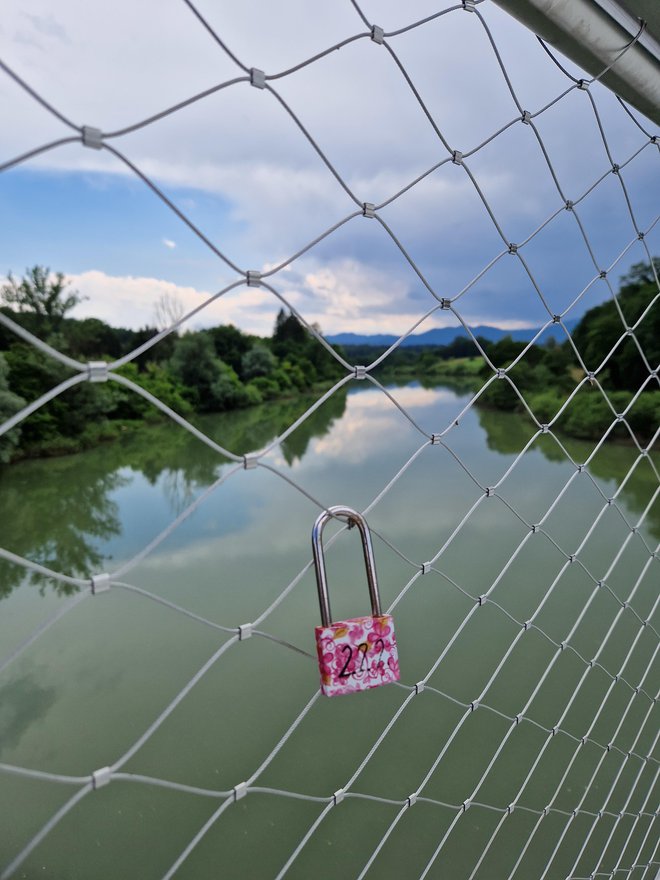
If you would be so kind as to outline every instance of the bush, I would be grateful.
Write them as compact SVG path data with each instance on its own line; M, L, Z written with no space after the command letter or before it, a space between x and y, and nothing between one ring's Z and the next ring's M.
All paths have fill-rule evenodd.
M9 390L8 376L9 370L5 358L0 353L0 425L8 419L22 409L26 402L23 398ZM8 463L20 440L21 430L18 426L0 436L0 463Z
M163 403L178 413L185 416L192 412L192 408L185 396L186 390L165 368L158 364L148 363L144 371L140 372L134 362L120 367L117 372L142 387L156 397ZM112 419L159 419L162 415L160 410L137 393L121 385L113 383L112 389L115 403L110 415Z
M218 411L224 411L249 405L249 395L233 369L218 359L219 374L210 389L210 403L204 408Z
M660 424L660 390L644 390L626 415L627 422L640 441L647 442L652 439Z
M304 373L299 364L292 364L289 360L285 360L281 368L286 375L291 385L301 392L309 389L310 385Z
M530 408L540 423L549 423L556 415L566 398L556 390L550 388L549 390L529 395L528 402Z
M505 377L492 382L478 400L488 405L499 409L508 410L516 410L521 404L520 400L510 383Z
M261 395L263 400L268 400L277 397L280 393L280 388L276 381L268 377L258 377L251 381L252 386L257 388Z
M145 370L139 375L139 382L145 389L158 398L166 405L181 415L188 415L193 411L185 396L186 389L161 365L153 363L148 363Z
M110 387L113 397L113 406L110 414L111 418L126 420L140 419L145 416L150 406L147 401L134 391L114 381ZM128 363L118 369L117 373L137 384L141 384L138 369L136 363Z
M114 406L114 393L108 384L91 384L86 382L71 388L34 412L21 426L22 443L29 446L52 438L77 436L89 424L104 419ZM72 371L53 360L44 358L42 354L31 346L18 343L4 354L9 368L9 381L12 392L29 401L33 401L72 375Z
M257 405L262 403L264 398L258 387L253 383L249 383L245 386L245 390L247 397L247 405Z
M235 371L216 356L212 339L206 332L188 334L177 341L173 357L170 362L170 369L174 377L182 385L181 394L185 395L196 410L203 411L222 411L247 405L248 396Z
M582 439L599 439L614 421L615 417L602 394L596 389L583 389L573 398L558 424L560 429L575 437ZM616 406L614 399L612 403Z
M287 371L283 369L276 369L271 375L272 380L276 382L281 391L290 391L293 387L293 383Z
M0 425L14 415L25 406L25 402L23 398L2 387L2 365L5 362L0 354ZM11 459L13 453L20 441L21 437L21 428L18 426L0 436L0 464L7 464Z
M256 344L242 357L241 368L241 372L244 379L250 379L261 376L267 376L273 373L277 366L277 359L270 350L263 345Z

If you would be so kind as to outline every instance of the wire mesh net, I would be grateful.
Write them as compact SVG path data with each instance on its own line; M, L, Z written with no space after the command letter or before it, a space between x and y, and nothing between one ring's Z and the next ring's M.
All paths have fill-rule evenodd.
M150 689L134 658L129 663L133 702L109 709L121 732L115 737L62 722L63 738L78 743L76 760L61 757L61 742L48 745L41 765L0 764L9 799L30 820L7 824L3 877L41 875L50 841L66 833L60 864L73 864L87 844L103 849L106 873L125 853L146 850L139 876L212 876L215 865L227 876L345 876L555 878L654 877L658 867L657 630L658 544L649 525L660 493L654 436L640 443L632 415L647 390L658 388L658 364L650 363L638 332L657 305L660 287L650 247L659 216L641 222L625 179L636 163L658 159L658 140L626 105L626 145L609 143L599 79L573 76L548 48L546 62L563 76L563 88L537 105L525 105L489 22L494 10L482 0L466 1L392 29L375 23L353 2L353 32L287 69L274 72L246 65L194 3L184 0L191 28L201 28L233 68L233 76L149 117L110 132L77 123L2 60L0 66L24 97L58 120L62 133L0 163L6 174L66 145L109 153L189 229L231 275L221 290L129 354L112 362L82 362L63 354L0 312L1 325L72 374L9 418L0 429L3 436L82 383L117 383L142 398L195 441L188 454L218 461L216 477L197 489L176 515L118 566L84 576L1 547L0 557L28 582L59 584L65 594L30 631L20 632L0 664L4 687L12 687L12 673L46 641L55 653L83 634L85 664L103 663L132 615L148 648L152 628L176 656L165 688ZM300 429L351 387L372 389L407 430L408 453L393 470L380 472L362 509L374 527L383 592L399 623L402 681L349 702L325 701L318 694L311 638L315 618L308 530L300 529L298 549L305 563L290 573L274 558L267 572L241 557L242 578L235 588L249 597L250 619L236 618L237 601L221 589L205 607L192 600L184 567L176 570L169 590L141 573L209 504L230 520L240 482L305 506L291 515L298 525L345 498L321 497L313 474L287 467L281 452ZM278 108L341 194L342 214L289 255L250 270L217 243L130 153L129 136L200 105L213 93L253 89ZM229 293L247 297L255 287L289 310L341 366L344 375L266 442L238 450L178 413L121 370ZM342 162L306 124L284 87L292 77L315 77L329 55L349 51L381 51L437 143L437 161L389 190L380 201L365 201L342 170ZM371 224L424 291L419 313L396 342L369 364L350 364L287 295L285 272L329 238L358 236L357 224ZM486 46L508 97L508 115L492 120L482 105L472 111L489 121L488 135L458 150L431 98L432 87L399 45L413 31L430 39L461 15L482 52ZM489 368L487 378L438 424L425 424L412 398L374 374L430 318L445 317L462 327ZM414 224L393 209L444 173L459 176L477 202L489 234L472 236L472 278L454 289L434 282L415 258ZM514 263L543 317L539 332L509 364L494 363L470 316L470 293L508 262ZM481 155L520 130L551 193L544 216L528 211L516 242L478 170ZM524 436L511 438L507 466L498 474L482 472L460 430L494 387L504 387L521 403L530 429ZM548 418L529 405L520 378L536 345L558 330L575 357L575 387ZM620 323L617 340L601 363L591 362L572 337L572 320L604 285ZM585 281L572 279L559 306L557 293L535 273L535 248L553 246L544 236L555 221L571 229L557 262L569 261L566 242L589 266ZM581 458L558 427L566 413L583 404L585 389L604 400L611 414L609 427ZM635 257L649 262L659 292L633 324L623 311L612 280ZM643 382L621 410L602 378L623 346L633 344L643 365ZM602 191L605 208L616 214L617 256L606 264L582 211ZM569 155L542 130L545 118L559 107L598 138L598 150L587 150L568 134ZM566 467L535 510L522 491L537 478L539 444ZM627 456L613 488L599 478L596 464L616 431L628 439ZM643 469L649 486L637 517L625 506L625 492ZM438 493L434 522L405 488L423 491L416 473ZM352 537L341 527L327 543L329 564L350 545ZM578 534L561 529L566 504L585 508ZM446 488L449 471L469 487L463 509ZM510 536L495 550L482 539L505 519ZM399 542L401 510L425 541ZM222 583L229 561L219 552L212 565ZM114 683L110 674L100 696L111 704ZM185 632L190 656L178 656L178 639ZM406 645L421 644L415 663L406 659ZM175 768L171 757L183 751L191 757Z

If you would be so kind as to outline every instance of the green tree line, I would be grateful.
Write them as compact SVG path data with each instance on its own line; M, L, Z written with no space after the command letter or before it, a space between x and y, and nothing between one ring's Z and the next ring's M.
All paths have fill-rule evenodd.
M246 334L230 324L178 335L170 334L117 371L183 416L226 411L250 406L272 399L297 395L339 378L344 370L292 314L280 309L271 339ZM114 438L129 424L161 419L163 414L142 396L113 381L102 383L82 383L59 395L0 438L0 464L20 458L62 454L94 446L101 441ZM67 314L82 300L79 294L69 288L62 274L52 275L47 267L35 266L18 282L11 274L1 290L1 314L61 352L79 361L113 361L135 350L156 335L159 329L149 326L136 330L111 326L98 318L74 319ZM4 324L0 322L0 424L75 372L46 356Z
M541 424L551 422L580 383L584 382L557 420L556 427L571 436L583 439L600 439L609 429L614 437L630 439L626 427L616 422L616 416L627 410L625 417L640 443L651 440L660 424L660 388L657 378L651 374L660 367L660 306L656 301L660 296L657 280L650 263L637 263L623 278L615 300L611 298L586 312L572 332L572 344L567 340L559 346L553 339L544 345L534 345L508 374ZM492 383L485 392L484 402L499 409L524 411L524 404L505 378ZM526 346L508 338L487 347L487 354L496 367L503 368L513 363ZM482 377L493 376L490 367L482 367ZM655 271L660 271L660 259L654 258ZM626 326L634 329L633 334L626 334Z
M524 401L505 378L490 382L478 405L525 413L525 402L541 422L551 422L590 370L598 380L584 382L556 423L557 428L576 438L598 439L611 429L611 436L628 437L625 427L613 422L644 386L625 418L641 442L652 438L660 422L660 392L657 378L648 376L660 365L660 310L654 300L659 296L656 275L660 262L656 257L652 263L636 263L622 279L617 297L587 311L572 333L573 343L550 340L533 345L508 373ZM292 314L280 309L271 339L251 336L228 324L178 336L172 333L118 371L183 416L232 410L312 390L319 383L331 382L343 375L343 369ZM138 394L114 382L78 385L47 404L0 438L0 462L76 451L117 436L128 425L162 418L160 411ZM52 275L46 267L34 266L19 282L10 275L2 291L2 314L62 352L82 361L117 359L141 346L158 332L155 326L135 330L113 327L96 318L74 319L67 315L82 298L66 284L63 274ZM0 423L73 373L64 366L46 357L0 322ZM459 336L448 346L399 348L390 354L381 368L382 378L419 377L426 385L449 378L482 383L493 375L472 341ZM528 345L507 337L495 343L479 338L479 345L496 368L510 368ZM381 353L376 347L348 347L349 361L368 363ZM625 334L624 325L635 327L634 336ZM605 389L614 412L598 387Z

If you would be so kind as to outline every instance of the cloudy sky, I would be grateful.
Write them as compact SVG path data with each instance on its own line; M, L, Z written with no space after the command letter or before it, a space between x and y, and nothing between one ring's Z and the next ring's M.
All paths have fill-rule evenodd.
M107 141L162 191L237 268L261 271L286 264L269 279L279 293L325 332L403 332L437 303L378 220L355 216L299 258L286 262L318 236L356 211L356 206L276 96L288 104L359 202L382 203L449 155L388 49L363 36L306 67L270 82L277 95L239 81L140 129ZM239 277L119 157L76 142L53 149L0 174L0 276L39 263L66 273L86 299L77 309L78 316L95 315L117 325L138 327L153 322L155 305L162 294L176 295L189 310ZM5 0L0 25L0 60L75 125L90 125L109 133L129 127L196 94L245 75L182 0L116 0L112 4L65 0ZM460 9L387 40L450 148L467 153L519 115L479 17ZM505 246L464 167L447 161L379 212L438 296L454 297L501 254ZM366 28L349 0L271 0L199 0L197 7L240 62L276 75ZM531 126L517 122L466 161L509 242L522 242L563 205ZM535 119L566 198L576 201L611 167L586 93L576 89ZM573 215L563 210L520 251L553 312L562 312L598 274ZM466 322L511 328L541 324L548 316L519 258L505 253L456 303ZM492 32L522 107L535 114L571 85L531 34L487 0L478 7ZM622 173L640 230L649 228L657 216L659 152L605 88L591 87L615 163L622 164L638 152ZM613 285L632 263L645 259L617 177L610 173L578 206L598 268L607 269L632 245L611 271ZM0 163L73 132L0 70ZM268 291L240 286L191 319L191 328L228 321L252 332L269 334L280 304ZM367 19L391 32L449 5L423 0L410 4L376 1L362 5ZM575 317L610 294L605 281L594 282L568 317ZM455 323L451 315L436 311L418 330ZM660 253L660 222L647 236L651 252ZM634 114L652 134L653 125Z

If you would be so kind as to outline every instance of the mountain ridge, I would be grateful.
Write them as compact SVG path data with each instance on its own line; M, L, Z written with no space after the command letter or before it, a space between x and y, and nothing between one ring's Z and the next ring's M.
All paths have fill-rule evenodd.
M464 327L459 325L458 327L436 328L410 336L401 343L402 347L418 346L419 347L448 345L458 338L468 338L468 334ZM540 327L507 330L489 325L478 325L469 328L474 336L484 338L491 342L496 342L508 336L515 341L529 342L540 332ZM327 335L326 340L332 344L345 345L368 345L376 347L389 347L401 337L389 334L357 334L348 332ZM564 342L567 336L560 325L552 325L547 327L540 340L541 344L552 337L558 342ZM570 333L579 322L574 320L563 322Z

